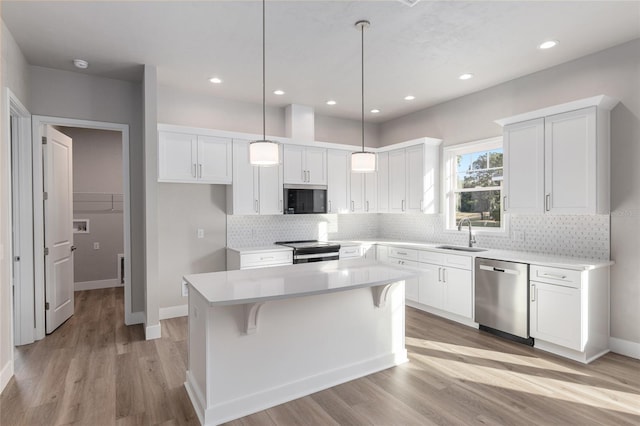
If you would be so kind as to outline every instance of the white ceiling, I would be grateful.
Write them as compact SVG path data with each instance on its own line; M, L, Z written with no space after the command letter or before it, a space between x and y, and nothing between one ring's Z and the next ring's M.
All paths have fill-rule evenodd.
M380 122L571 60L640 37L640 1L422 1L411 8L399 1L267 1L267 103L278 107L293 103L312 106L320 114L360 119L360 34L353 25L357 20L366 19L373 23L365 33L365 67L367 120ZM209 93L214 97L261 103L261 2L251 1L48 1L40 2L3 0L2 17L30 64L73 71L72 59L83 58L91 63L86 73L121 79L140 80L142 64L157 65L159 84ZM560 45L548 51L537 50L537 44L548 39L557 39ZM461 82L457 76L470 71L476 78ZM223 78L223 84L213 85L207 81L212 76ZM286 90L284 97L271 94L277 87ZM374 107L383 111L376 116L367 111ZM410 102L402 99L410 93L417 98ZM329 99L337 100L335 107L324 104Z

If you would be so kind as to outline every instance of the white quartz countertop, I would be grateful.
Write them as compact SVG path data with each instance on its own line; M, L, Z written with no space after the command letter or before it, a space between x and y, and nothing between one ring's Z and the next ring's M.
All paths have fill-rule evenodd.
M543 266L563 268L577 270L590 270L609 266L615 263L610 260L587 259L518 251L493 249L486 249L486 251L476 252L469 252L446 249L439 249L438 246L445 246L450 244L442 243L432 243L391 240L362 240L361 243L366 244L376 244L407 248L421 250L429 250L443 253L470 256L474 258L479 257L507 261L517 262Z
M446 249L439 249L438 246L449 245L445 243L433 243L413 241L404 241L388 239L378 239L372 240L368 239L366 240L334 241L344 246L352 246L360 244L378 244L412 249L421 250L427 250L450 254L463 255L473 257L479 257L507 261L517 262L550 267L554 267L577 270L590 270L609 266L615 263L609 260L587 259L527 252L495 249L489 249L479 252L469 252ZM252 248L233 249L243 253L247 253L263 251L270 248L262 248L252 247ZM274 247L282 247L273 245L271 249Z
M272 244L268 245L256 247L227 247L228 251L229 250L235 251L241 254L245 254L264 253L278 251L290 251L294 250L290 247L280 245Z
M268 268L226 271L187 275L183 278L189 285L189 291L196 290L212 305L234 305L336 292L359 288L379 286L413 277L418 273L392 265L376 261L358 258L342 260L290 265Z

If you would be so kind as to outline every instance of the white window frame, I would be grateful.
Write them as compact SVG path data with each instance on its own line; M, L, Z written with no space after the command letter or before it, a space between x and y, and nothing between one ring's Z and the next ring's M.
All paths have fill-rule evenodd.
M503 136L491 138L455 145L443 148L445 201L444 205L445 225L445 232L458 232L455 220L455 194L457 174L456 161L457 156L476 152L487 151L499 148L503 148ZM504 211L504 206L501 202L501 228L473 228L474 234L508 235L508 226L509 220L508 216ZM504 184L500 190L504 192Z

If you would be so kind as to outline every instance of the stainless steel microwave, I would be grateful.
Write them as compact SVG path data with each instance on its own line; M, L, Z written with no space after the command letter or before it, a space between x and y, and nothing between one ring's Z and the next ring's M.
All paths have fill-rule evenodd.
M327 186L305 185L284 185L284 214L318 214L327 213Z

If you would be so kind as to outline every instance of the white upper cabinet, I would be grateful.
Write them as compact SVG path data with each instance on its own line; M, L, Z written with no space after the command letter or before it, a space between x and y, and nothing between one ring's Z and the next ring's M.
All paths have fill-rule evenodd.
M396 213L406 212L439 213L439 177L440 173L439 162L440 155L438 143L423 143L405 148L388 151L388 211ZM381 203L378 211L387 211ZM380 186L386 182L379 179Z
M236 215L282 214L283 200L283 194L282 165L263 167L252 166L249 161L249 141L233 140L233 185L227 189L227 203L228 213Z
M545 117L545 210L555 213L566 214L597 213L596 203L598 196L596 189L597 167L596 154L596 107L591 107L586 109Z
M196 135L183 133L159 131L158 152L158 182L175 182L221 184L230 184L232 180L232 150L231 139L218 137Z
M377 171L372 173L364 173L364 184L365 188L364 199L364 211L368 213L378 213L378 182Z
M327 207L328 213L345 213L350 211L349 183L350 173L350 158L351 154L350 151L329 149L327 154L328 158L327 162L328 168L328 178L327 199L328 203Z
M381 213L389 212L389 152L381 152L377 154L377 164L378 168L377 173L377 211Z
M284 183L289 184L302 184L327 185L327 149L295 145L284 145Z
M544 119L541 118L505 126L503 144L505 161L504 166L504 186L505 190L503 207L505 212L512 213L541 213L544 208L544 200L542 195L544 191Z
M594 214L607 214L610 208L610 147L609 124L610 110L617 104L615 100L602 95L544 109L497 121L498 124L504 125L504 157L505 211L509 213Z
M365 212L365 173L353 173L352 171L351 176L350 194L351 204L351 212L360 213Z

